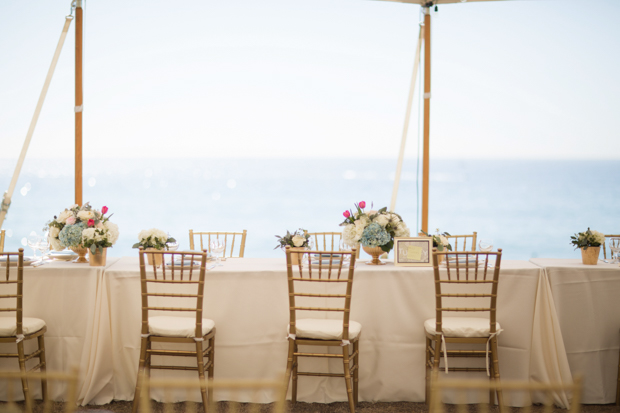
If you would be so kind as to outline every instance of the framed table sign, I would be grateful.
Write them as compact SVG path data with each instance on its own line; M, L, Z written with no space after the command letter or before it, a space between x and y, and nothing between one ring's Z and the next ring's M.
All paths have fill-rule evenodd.
M405 237L399 238L395 238L394 257L394 262L396 266L432 266L432 258L433 242L432 237Z

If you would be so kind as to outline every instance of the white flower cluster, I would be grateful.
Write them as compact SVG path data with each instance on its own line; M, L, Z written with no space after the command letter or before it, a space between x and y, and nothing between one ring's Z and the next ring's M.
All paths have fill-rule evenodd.
M151 237L151 240L155 241L156 240L160 242L165 244L168 238L167 233L160 229L152 228L152 229L140 231L138 237L141 242Z
M306 238L304 236L300 235L296 235L292 237L292 241L295 247L301 247L306 242Z
M100 224L96 227L92 227L84 229L82 233L83 244L90 240L97 242L101 242L106 241L113 245L115 244L119 237L119 232L118 225L108 221L106 223Z
M342 233L342 237L345 243L352 246L358 245L365 228L373 222L377 223L386 230L389 224L393 232L393 237L406 237L410 236L410 231L404 221L403 222L397 214L388 212L375 214L372 220L368 217L374 215L371 211L369 215L365 214L360 215L354 214L356 223L345 225Z
M602 233L598 231L594 230L590 230L596 242L602 245L605 241L605 235Z

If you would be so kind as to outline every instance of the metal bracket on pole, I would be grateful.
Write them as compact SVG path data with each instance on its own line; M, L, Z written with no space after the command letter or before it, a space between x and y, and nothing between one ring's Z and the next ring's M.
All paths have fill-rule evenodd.
M5 212L5 214L7 213L9 208L11 204L11 198L8 194L8 191L4 191L6 192L4 193L0 209L1 212Z

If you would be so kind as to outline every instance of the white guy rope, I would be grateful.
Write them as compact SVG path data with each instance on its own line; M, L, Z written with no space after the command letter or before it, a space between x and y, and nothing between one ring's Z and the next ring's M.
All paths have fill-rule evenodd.
M30 125L26 138L11 181L8 189L4 194L0 210L0 228L1 228L8 209L11 203L11 199L30 143L50 84L71 22L73 19L73 15L67 15L64 26L54 55L42 90L33 116Z

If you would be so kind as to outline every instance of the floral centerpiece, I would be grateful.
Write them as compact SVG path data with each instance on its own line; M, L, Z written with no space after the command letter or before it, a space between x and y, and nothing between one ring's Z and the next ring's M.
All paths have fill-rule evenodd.
M389 253L393 247L395 237L406 237L410 235L410 230L402 219L401 216L393 212L388 212L386 207L382 208L377 211L372 210L365 212L366 203L363 201L355 205L355 212L347 210L343 213L345 220L339 225L344 227L342 235L344 243L355 247L361 243L367 253L373 256L373 262L375 265L382 264L377 257L384 252Z
M421 232L428 237L432 237L433 241L433 247L438 249L437 250L441 252L445 250L452 251L452 247L447 238L450 234L446 232L440 233L438 228L436 231L438 233L431 235L426 232L422 230Z
M168 243L176 243L176 239L170 237L167 233L162 230L154 228L143 230L138 234L139 241L132 246L132 248L144 248L144 250L160 250L169 249ZM157 256L154 254L147 254L147 258L149 265L153 265L153 261L157 266L161 265L161 255Z
M275 237L278 238L278 245L274 249L280 248L284 251L287 246L300 250L305 249L310 249L310 236L307 230L301 228L292 233L287 230L286 236L280 236L276 235ZM292 264L295 265L299 264L299 254L291 254Z
M583 264L590 265L595 265L597 264L600 251L600 247L605 241L605 235L597 231L588 228L586 232L581 232L571 236L571 243L575 245L575 249L581 249Z

